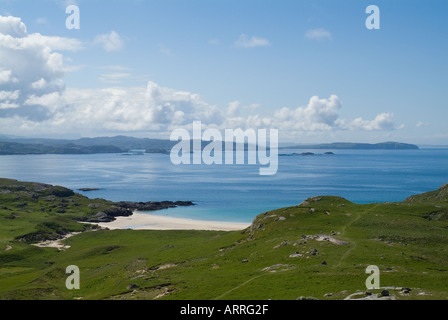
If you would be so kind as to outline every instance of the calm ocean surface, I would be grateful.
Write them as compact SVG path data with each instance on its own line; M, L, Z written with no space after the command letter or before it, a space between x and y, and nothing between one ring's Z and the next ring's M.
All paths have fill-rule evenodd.
M177 217L186 217L195 219L242 222L251 222L256 215L269 210L298 204L308 197L320 195L334 195L344 197L353 202L362 203L393 201L401 201L411 195L433 190L448 182L448 149L422 149L418 150L279 150L281 154L296 152L315 152L316 156L280 156L278 173L273 176L259 176L259 165L198 165L172 165L168 155L152 154L128 156L119 154L0 156L0 176L25 181L33 181L61 185L75 190L81 188L98 188L102 190L90 192L79 192L91 198L103 198L115 201L127 200L134 201L190 200L196 202L197 206L159 211L155 214ZM333 151L336 155L322 155L327 151Z

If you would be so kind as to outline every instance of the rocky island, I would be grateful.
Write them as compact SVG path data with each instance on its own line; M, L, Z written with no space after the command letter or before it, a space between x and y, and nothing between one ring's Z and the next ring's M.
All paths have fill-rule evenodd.
M419 148L417 145L404 143L394 142L385 142L373 144L367 143L359 143L339 142L334 143L314 144L295 145L284 147L279 148L281 149L340 149L363 150L418 150Z

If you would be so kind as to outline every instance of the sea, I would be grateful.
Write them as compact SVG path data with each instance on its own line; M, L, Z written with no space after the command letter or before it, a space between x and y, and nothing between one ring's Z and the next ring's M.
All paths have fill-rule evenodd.
M401 201L412 195L434 190L448 182L448 148L423 148L414 150L279 150L278 169L276 175L264 176L259 174L260 165L173 165L168 154L104 154L82 155L0 155L0 177L59 185L72 189L90 198L102 198L114 201L192 201L197 205L190 207L180 207L163 210L151 213L165 216L203 220L250 223L257 215L270 210L297 205L309 197L327 195L340 196L356 203L390 202ZM97 191L81 192L80 188L99 188ZM311 152L315 155L299 155L304 152Z

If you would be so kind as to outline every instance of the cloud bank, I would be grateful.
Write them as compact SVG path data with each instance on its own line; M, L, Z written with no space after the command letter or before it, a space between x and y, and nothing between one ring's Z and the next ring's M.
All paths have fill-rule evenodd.
M311 132L325 135L330 132L345 131L391 131L401 128L395 124L393 113L381 113L371 120L366 120L360 117L353 119L342 119L339 113L343 105L337 94L324 99L313 95L305 105L294 108L279 108L273 111L261 114L259 104L245 105L238 101L233 101L225 106L212 105L203 100L199 94L163 87L152 81L148 81L146 87L108 87L101 89L89 89L67 88L63 81L66 71L62 51L75 51L83 49L81 42L75 39L56 37L49 37L38 34L28 34L25 24L18 18L0 16L0 97L0 123L3 133L22 135L54 135L69 134L87 136L110 134L128 134L143 133L149 136L159 135L168 138L171 131L177 128L190 128L193 121L199 120L206 126L222 129L229 128L274 128L287 133L293 136ZM122 44L113 32L99 37L97 41L107 51L118 50ZM131 73L121 67L108 68L117 72L104 75L104 82L110 85L119 84L120 79L130 77ZM245 48L270 45L267 39L243 36L238 41L240 46Z

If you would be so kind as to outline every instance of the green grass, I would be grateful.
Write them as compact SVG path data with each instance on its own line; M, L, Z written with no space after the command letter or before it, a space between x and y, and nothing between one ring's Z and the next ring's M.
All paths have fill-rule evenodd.
M390 289L396 299L448 299L448 221L445 214L448 210L446 187L399 203L355 204L339 197L314 197L297 206L275 210L257 216L250 228L238 232L176 231L89 230L91 226L75 222L78 218L92 216L99 210L90 204L97 203L97 207L110 205L104 200L90 200L77 194L48 201L48 195L41 194L35 200L24 189L0 195L0 213L0 299L187 299L200 300L229 299L296 299L303 296L321 299L342 299L355 292L365 292L366 269L367 265L377 265L380 269L381 287L408 287L412 289L409 295L401 294L399 290ZM61 251L56 249L36 247L30 244L41 237L55 238L72 231L85 231L64 241L71 248ZM81 273L81 290L71 290L65 288L65 268L70 265L78 265ZM22 185L31 189L29 184L0 179L0 192ZM347 244L337 244L312 238L318 234L331 236ZM297 252L304 256L293 258L289 256ZM63 206L65 213L57 213ZM314 248L318 254L311 255Z

